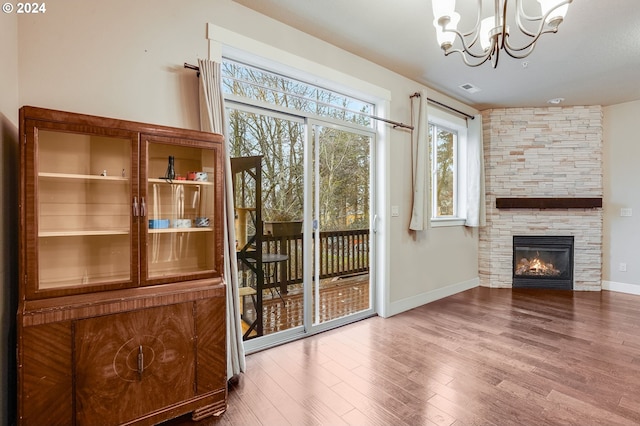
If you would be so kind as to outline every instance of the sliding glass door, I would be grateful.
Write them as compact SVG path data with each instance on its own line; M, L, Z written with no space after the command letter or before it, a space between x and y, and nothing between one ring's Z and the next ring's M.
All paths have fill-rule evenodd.
M374 243L370 231L373 192L372 173L373 134L369 132L358 132L343 126L317 123L311 126L312 140L311 172L312 199L308 209L312 214L312 276L309 285L311 322L313 328L322 328L327 323L349 321L352 316L372 311L372 272L370 261Z
M240 302L245 348L249 352L349 322L373 313L373 272L369 260L373 257L374 243L370 230L373 195L372 176L374 133L348 127L239 104L228 109L234 193Z

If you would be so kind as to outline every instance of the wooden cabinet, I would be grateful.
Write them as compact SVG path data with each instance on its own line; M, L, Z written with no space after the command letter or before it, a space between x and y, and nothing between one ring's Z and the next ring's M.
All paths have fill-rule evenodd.
M223 412L226 407L225 288L222 278L222 136L205 133L24 106L20 111L21 158L20 177L20 273L18 323L19 420L21 424L99 425L136 423L152 424L192 411L196 419Z

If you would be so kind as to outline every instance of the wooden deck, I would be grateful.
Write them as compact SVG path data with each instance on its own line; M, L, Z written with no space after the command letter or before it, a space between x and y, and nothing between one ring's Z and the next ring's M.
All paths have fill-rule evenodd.
M320 321L324 322L364 310L369 308L369 274L361 274L349 278L329 279L321 280L320 297L321 301L320 310ZM280 296L274 291L265 290L263 304L264 331L265 335L303 325L303 301L302 286L298 284L289 286L289 292ZM243 326L245 332L248 326L245 322Z

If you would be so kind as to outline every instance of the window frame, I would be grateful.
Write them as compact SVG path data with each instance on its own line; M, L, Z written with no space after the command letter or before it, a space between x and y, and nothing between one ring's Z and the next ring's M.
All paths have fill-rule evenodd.
M430 208L431 227L464 226L466 219L466 190L467 174L466 170L467 156L467 123L465 119L435 108L430 108L428 114L428 125L433 125L435 129L440 128L457 134L454 143L454 186L453 190L454 194L454 215L450 216L437 216L437 212L435 194L437 189L435 159L437 159L437 152L432 144L436 141L435 137L431 136L430 151L431 155L430 160L431 167L430 172L430 199L431 203Z

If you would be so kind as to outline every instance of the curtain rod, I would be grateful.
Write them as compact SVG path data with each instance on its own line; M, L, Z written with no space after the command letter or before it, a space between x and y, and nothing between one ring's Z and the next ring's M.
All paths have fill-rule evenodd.
M469 119L475 119L475 117L459 110L442 103L433 99L427 97L427 101L454 112ZM416 92L414 94L409 97L411 98L416 97L420 97L421 95L420 93Z
M412 130L415 128L409 125L379 117L363 113L359 113L359 114L375 120L382 121L393 125L394 128L398 127L405 128ZM198 77L200 73L199 67L194 65L189 64L185 62L183 67L185 68L197 71Z
M200 71L198 66L192 65L185 62L184 64L184 68L185 68L197 71L197 75L199 78L200 74Z
M427 101L454 112L467 118L473 120L475 117L452 107L430 98L427 98ZM389 120L372 115L362 114L370 118L392 124L394 128L397 127L407 128L408 129L413 130L414 126L407 125L400 122ZM189 64L185 62L183 67L185 68L197 71L197 75L199 78L200 72L199 67L194 65ZM410 98L417 97L421 97L420 93L416 92L410 96Z

